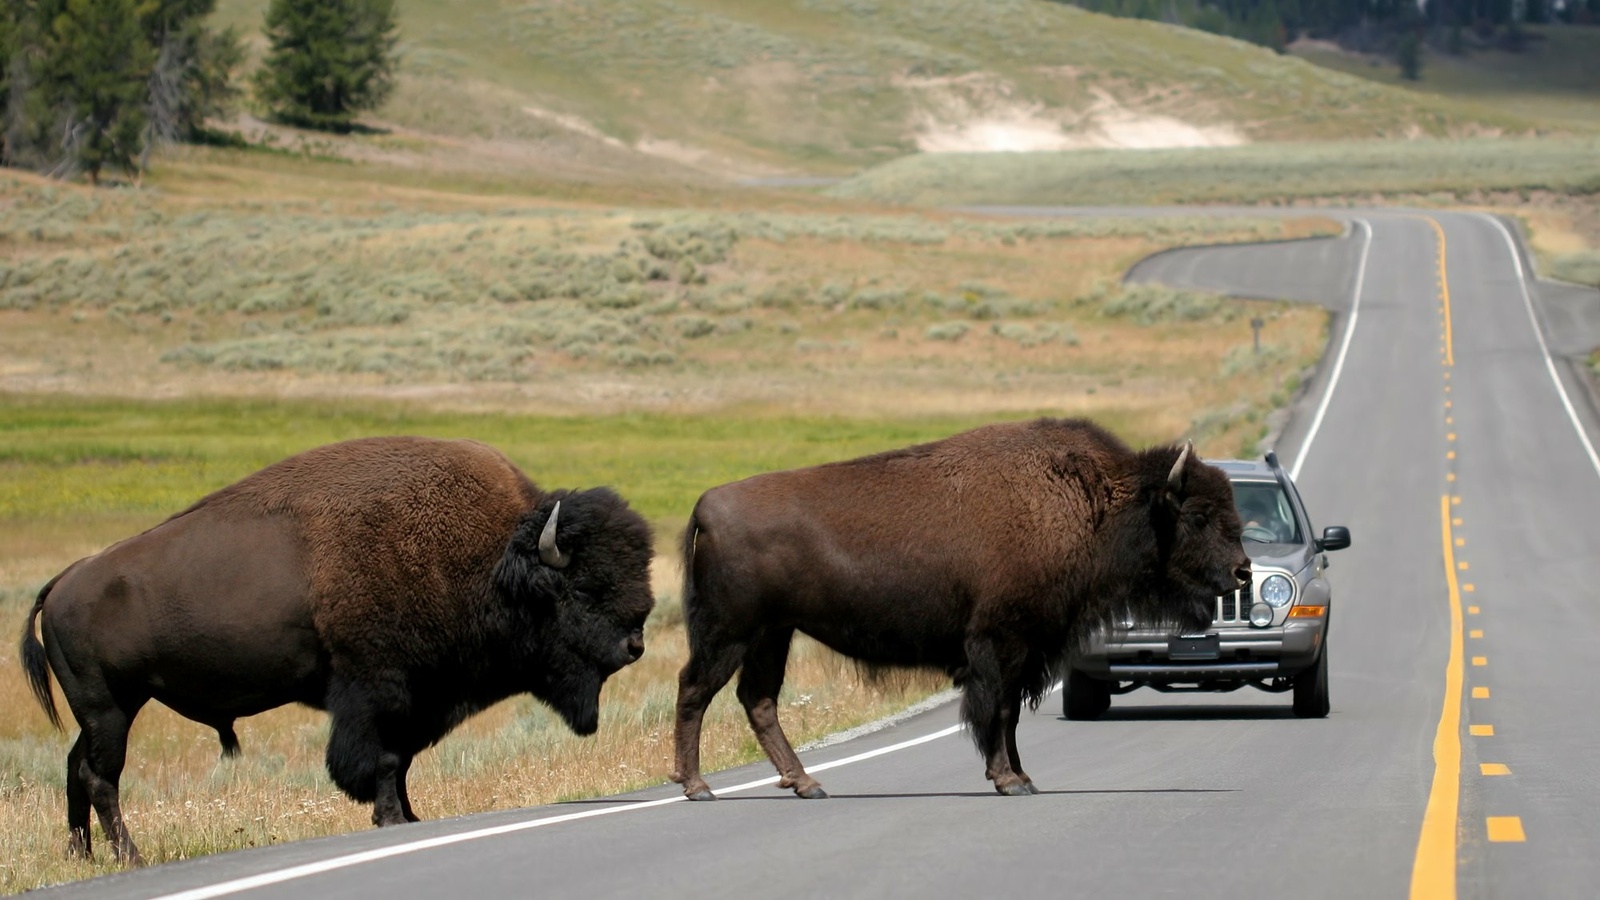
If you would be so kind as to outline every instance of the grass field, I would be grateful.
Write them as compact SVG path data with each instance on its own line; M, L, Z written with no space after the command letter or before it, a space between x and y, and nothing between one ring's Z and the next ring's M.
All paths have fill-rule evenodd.
M99 193L1 175L0 258L0 389L153 396L205 393L370 395L553 411L714 408L750 404L844 413L882 409L885 391L907 397L900 409L921 414L958 409L1177 408L1168 389L1185 370L1208 369L1247 338L1240 306L1200 297L1129 297L1104 287L1141 256L1169 245L1327 233L1332 224L1320 219L1210 221L1198 218L1017 222L944 214L621 208L533 202L519 197L428 193L358 182L358 167L329 166L323 177L271 182L273 201L196 190L195 184L259 177L246 153L232 163L198 166L159 192ZM1201 322L1210 336L1177 352L1161 349L1176 331ZM1232 389L1208 391L1206 410L1233 403ZM1155 309L1136 317L1122 314L1131 302ZM1173 435L1189 427L1182 416L1167 423Z
M1193 435L1208 455L1252 452L1270 411L1288 400L1327 338L1322 311L1116 284L1130 262L1166 245L1327 234L1326 219L1009 222L985 217L869 209L825 198L730 192L688 184L564 184L230 151L193 151L153 175L144 191L89 189L0 174L0 617L20 623L40 583L71 561L152 524L207 492L294 451L341 438L395 432L478 437L504 449L545 486L613 485L653 522L665 552L701 489L755 472L832 460L945 435L981 422L1046 413L1091 415L1139 445ZM669 715L685 650L670 553L655 571L660 606L649 627L646 658L607 686L600 736L580 741L531 699L506 702L477 717L417 762L412 783L426 817L519 806L661 782L667 774ZM219 766L210 732L152 706L139 718L124 784L128 819L149 859L167 860L366 827L367 809L343 800L322 772L323 714L283 708L240 724L245 756ZM0 697L13 714L0 723L0 890L15 891L108 870L64 859L62 776L68 737L49 732L7 647L0 654ZM849 663L811 644L796 646L782 703L786 726L801 741L884 715L940 688L944 680L910 675L864 686ZM727 696L714 707L706 743L708 770L758 757L741 711ZM1268 319L1262 354L1250 354L1250 315Z
M771 468L818 462L936 437L981 421L976 417L900 422L642 415L579 419L417 412L402 406L373 407L219 401L140 403L7 396L0 403L0 619L21 622L38 582L64 562L156 522L193 498L299 449L358 435L396 432L475 437L501 446L546 487L613 484L655 523L665 551L703 487ZM593 740L577 739L545 708L526 698L503 704L477 718L420 759L412 784L421 809L430 816L517 806L657 783L665 777L676 671L686 654L670 554L658 564L661 604L649 624L645 660L621 673L606 690L601 733ZM153 862L364 827L367 810L342 799L321 768L326 716L302 709L279 710L245 721L243 758L218 765L214 735L153 705L138 720L124 783L129 822ZM53 735L31 702L9 643L0 655L0 695L11 712L0 727L0 888L12 891L107 869L64 861L62 783L67 735ZM856 681L853 666L808 644L796 648L784 701L784 716L802 741L883 715L939 687L939 680L910 676L864 687ZM716 705L706 745L712 768L752 759L757 751L731 695Z
M647 629L647 654L606 687L600 734L594 739L576 739L544 707L526 698L506 702L477 717L420 758L410 781L423 815L434 816L520 806L660 783L667 773L675 674L686 652L669 545L700 489L760 471L837 459L941 436L995 418L991 415L875 419L645 414L577 418L416 411L409 407L215 400L143 402L0 395L0 620L22 621L37 585L68 561L156 522L189 500L294 450L358 435L396 432L480 438L502 447L545 487L612 484L654 523L663 552L655 573L660 601ZM242 722L243 757L219 764L212 731L151 705L136 723L124 785L124 809L148 859L163 861L365 827L368 809L343 800L325 776L320 757L327 730L324 715L299 708L280 709ZM0 697L11 714L0 726L0 890L13 891L110 870L104 856L93 865L63 859L62 769L69 736L53 734L32 702L9 645L0 654ZM801 742L886 714L945 685L943 678L909 674L863 685L851 664L803 640L795 649L781 703L787 728ZM741 712L728 691L711 709L705 746L708 771L759 757ZM1099 419L1141 444L1169 438L1156 416L1105 412Z
M1392 142L1360 141L1124 152L1105 150L994 155L970 154L918 155L878 166L829 189L841 198L933 206L972 204L1066 204L1091 205L1242 202L1247 203L1414 195L1423 202L1455 203L1485 191L1527 192L1540 191L1584 195L1600 193L1600 138L1527 138Z

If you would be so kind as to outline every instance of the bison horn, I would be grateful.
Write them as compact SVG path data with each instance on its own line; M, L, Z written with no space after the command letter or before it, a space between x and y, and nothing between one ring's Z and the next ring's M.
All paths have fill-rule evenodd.
M1192 448L1192 440L1186 442L1168 477L1168 486L1171 491L1182 492L1185 481L1185 467Z
M540 559L544 564L557 569L565 568L570 561L569 557L560 551L556 544L557 522L561 503L557 501L548 520L541 533L538 546Z

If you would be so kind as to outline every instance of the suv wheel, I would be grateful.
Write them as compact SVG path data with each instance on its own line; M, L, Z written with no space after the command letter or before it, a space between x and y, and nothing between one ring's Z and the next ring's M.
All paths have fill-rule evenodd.
M1111 704L1111 697L1109 685L1074 669L1070 670L1063 686L1063 714L1069 720L1092 720L1098 718L1108 710Z
M1293 688L1293 709L1296 716L1303 718L1324 718L1330 713L1328 678L1327 648L1325 643L1316 663L1296 677Z

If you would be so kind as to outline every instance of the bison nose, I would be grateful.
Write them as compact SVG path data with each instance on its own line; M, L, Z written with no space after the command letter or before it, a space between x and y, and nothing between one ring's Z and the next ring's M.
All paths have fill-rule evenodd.
M1237 581L1240 586L1248 585L1251 581L1252 571L1249 563L1235 568L1234 575Z
M626 647L630 662L634 662L641 658L644 652L644 645L642 637L638 636L633 636L628 639Z

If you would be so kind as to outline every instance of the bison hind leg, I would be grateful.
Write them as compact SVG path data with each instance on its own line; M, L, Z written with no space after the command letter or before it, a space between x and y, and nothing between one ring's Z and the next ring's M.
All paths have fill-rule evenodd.
M91 804L88 786L83 777L81 767L87 758L88 744L87 734L81 731L68 754L66 780L67 815L69 829L68 857L76 859L92 859L92 839L90 827Z
M828 795L817 781L807 774L782 729L777 712L777 700L784 679L787 659L793 634L791 629L765 631L750 645L743 662L737 694L759 743L780 774L779 788L790 788L802 799L826 799Z
M671 780L682 785L686 796L692 800L712 800L716 798L700 773L700 745L703 716L712 699L727 683L738 669L744 652L744 644L722 640L720 635L703 635L699 642L691 646L689 658L680 672L675 717L674 747L675 759Z

